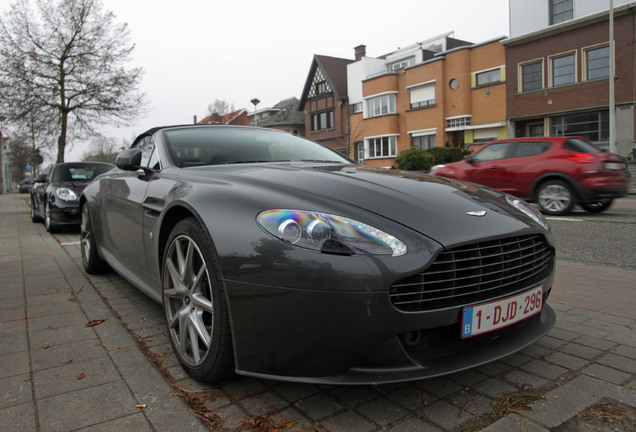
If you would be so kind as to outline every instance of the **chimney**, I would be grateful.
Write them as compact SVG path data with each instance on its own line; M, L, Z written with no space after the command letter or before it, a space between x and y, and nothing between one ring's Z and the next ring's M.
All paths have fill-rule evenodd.
M356 47L354 47L355 57L355 61L359 61L364 57L366 56L366 45L360 45Z
M194 114L193 119L194 124L197 124L197 116L195 115Z

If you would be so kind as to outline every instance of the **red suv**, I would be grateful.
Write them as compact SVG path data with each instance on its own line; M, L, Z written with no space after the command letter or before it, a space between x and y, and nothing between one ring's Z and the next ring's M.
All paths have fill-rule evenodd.
M609 208L614 198L626 195L628 188L628 171L624 159L617 155L603 152L582 137L535 137L533 138L516 138L491 142L462 161L433 167L430 174L456 179L464 180L492 187L532 202L536 202L544 213L552 215L563 215L569 213L576 203L589 212L601 212Z

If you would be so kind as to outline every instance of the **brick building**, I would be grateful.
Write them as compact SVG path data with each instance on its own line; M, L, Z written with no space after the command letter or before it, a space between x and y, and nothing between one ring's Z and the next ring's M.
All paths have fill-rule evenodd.
M319 55L315 55L310 68L299 104L299 111L303 111L305 115L305 136L344 154L348 154L348 118L347 83L347 65L353 62L352 60Z
M523 1L511 0L510 4L511 24L511 38L502 41L506 49L507 115L510 125L509 136L547 136L582 135L601 147L609 148L609 61L609 14L606 3L584 1L551 1L534 8L535 17L523 19L527 5ZM615 108L617 153L625 156L631 154L636 128L635 106L636 98L635 44L636 38L636 3L618 2L623 4L614 9L615 76ZM533 30L522 34L517 27ZM561 6L554 8L556 2Z
M356 61L348 65L348 84L350 111L350 127L351 157L370 166L385 167L394 165L394 160L402 151L414 146L422 148L441 146L467 147L471 144L506 137L505 52L500 42L503 38L476 44L452 38L449 33L401 49L379 58L367 57L365 46L356 47Z

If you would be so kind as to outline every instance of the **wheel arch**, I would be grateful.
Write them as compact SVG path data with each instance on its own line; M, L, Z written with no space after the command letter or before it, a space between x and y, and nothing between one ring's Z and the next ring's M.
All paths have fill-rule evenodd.
M159 271L163 272L163 256L167 243L168 239L173 228L181 221L190 217L194 217L211 238L212 238L208 230L207 226L196 211L185 203L178 203L166 210L161 220L158 243L157 250L157 258L159 265Z
M574 194L574 199L577 204L580 200L580 195L581 197L580 189L576 181L569 176L565 174L561 173L548 173L536 178L532 186L531 195L533 202L537 202L537 194L539 189L542 184L548 181L553 180L558 180L565 181L571 188Z

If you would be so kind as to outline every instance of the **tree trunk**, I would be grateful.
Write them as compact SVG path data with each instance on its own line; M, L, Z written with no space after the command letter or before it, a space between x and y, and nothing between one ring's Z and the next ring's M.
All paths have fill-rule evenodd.
M61 123L60 134L58 138L58 150L57 159L56 163L64 163L64 158L66 142L67 130L68 116L68 112L62 110L61 115Z

